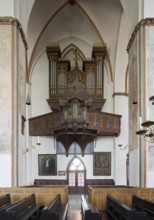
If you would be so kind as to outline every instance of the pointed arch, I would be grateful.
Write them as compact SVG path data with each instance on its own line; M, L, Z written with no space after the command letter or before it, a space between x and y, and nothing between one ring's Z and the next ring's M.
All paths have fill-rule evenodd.
M61 10L62 10L67 6L70 4L68 0L66 3L65 3L56 10L55 12L50 18L47 22L42 29L42 30L38 36L36 41L32 50L32 52L30 56L29 64L27 70L28 68L27 74L28 74L27 78L29 82L29 78L32 65L33 57L38 44L44 32L47 28L51 22ZM75 2L75 3L88 19L89 21L92 25L96 31L96 33L98 34L98 38L99 37L102 44L105 45L104 41L99 31L94 22L84 8L77 2ZM113 83L113 77L112 68L108 52L107 51L106 58L107 59L109 66L110 74L110 78Z
M83 52L80 50L81 49L74 44L72 43L70 44L63 50L61 54L63 58L64 57L68 55L67 54L73 50L73 52L76 48L79 52L79 56L82 61L86 59L85 54L84 56Z
M81 158L75 155L70 161L68 164L67 169L67 171L69 171L71 166L73 162L73 161L77 160L78 161L82 164L84 169L82 170L86 171L86 168L84 162L80 159ZM76 170L77 170L77 169L76 168Z

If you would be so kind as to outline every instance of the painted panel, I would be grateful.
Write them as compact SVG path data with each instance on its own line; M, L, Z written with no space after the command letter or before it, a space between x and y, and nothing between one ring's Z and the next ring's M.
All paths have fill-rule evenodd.
M17 94L18 92L17 104L18 130L18 149L19 149L18 153L19 159L18 158L19 163L18 170L18 181L19 185L26 185L27 172L26 161L26 154L23 152L26 152L25 133L26 135L26 103L26 77L26 51L24 43L20 33L18 29L18 39L17 43L18 51L18 56L17 61L18 59L18 63L17 70L18 68L17 76L18 80L17 85ZM25 172L22 171L24 170Z
M146 65L147 78L147 82L146 89L147 87L146 96L146 107L148 107L147 114L147 120L152 120L154 119L153 114L153 104L152 106L150 101L149 103L149 97L153 96L154 94L154 26L147 26L146 29L147 30L146 33L147 34L146 39L147 39L146 44L146 60L147 64Z
M25 116L25 101L26 103L25 97L26 87L25 89L26 75L26 55L25 46L24 44L21 36L19 32L18 43L18 104L19 112L23 115Z
M10 153L11 151L11 107L12 109L11 102L11 26L7 25L0 25L0 75L0 107L0 153Z
M93 166L94 172L93 170L93 175L96 176L110 176L111 174L111 152L95 152L93 158L94 156L93 161L94 159L93 164L94 162Z
M129 54L129 91L129 137L130 145L136 147L137 147L137 138L136 131L138 130L137 125L137 116L136 105L132 105L133 101L138 99L138 90L137 92L138 84L137 78L138 72L138 70L137 65L138 67L137 58L137 37L135 37L134 41L130 49Z
M150 25L146 27L146 100L145 104L146 116L146 120L154 120L153 113L154 108L152 104L149 100L150 97L154 95L154 52L153 54L154 48L154 26L152 25ZM146 181L147 187L153 187L154 185L153 181L154 175L154 145L147 142L146 143L147 147L146 162Z

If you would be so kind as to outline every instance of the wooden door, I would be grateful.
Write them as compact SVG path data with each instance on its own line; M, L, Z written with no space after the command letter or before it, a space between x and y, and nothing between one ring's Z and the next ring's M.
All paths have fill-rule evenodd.
M74 159L76 160L72 160L68 169L68 180L69 190L69 194L84 194L85 192L85 186L86 174L83 163L77 158Z

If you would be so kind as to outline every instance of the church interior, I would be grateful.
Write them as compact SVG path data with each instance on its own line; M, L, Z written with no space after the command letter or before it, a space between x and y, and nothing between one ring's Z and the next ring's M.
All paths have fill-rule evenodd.
M154 5L153 0L58 0L0 0L0 130L0 219L19 219L17 215L9 218L4 216L11 211L19 212L18 205L26 209L25 198L32 203L40 203L39 208L32 210L37 214L31 218L28 210L21 219L40 219L41 214L41 220L50 218L57 219L51 211L57 204L64 208L58 219L77 219L90 220L94 218L103 219L119 219L124 212L121 208L121 204L127 205L132 216L125 219L154 219L154 203L150 202L154 199L154 103ZM142 197L147 206L144 214L136 211L138 201L137 197ZM11 205L1 212L1 201L9 195L11 199ZM117 208L117 218L112 211ZM88 218L87 210L91 210ZM49 211L44 211L44 206Z

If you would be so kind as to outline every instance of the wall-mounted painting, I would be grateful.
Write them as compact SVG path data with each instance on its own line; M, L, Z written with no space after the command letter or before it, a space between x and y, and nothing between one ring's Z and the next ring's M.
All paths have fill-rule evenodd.
M93 162L93 175L96 176L110 176L111 174L111 152L96 152L94 153Z
M38 157L38 163L39 175L42 176L51 176L55 175L53 176L57 175L57 155L53 154L39 154Z

